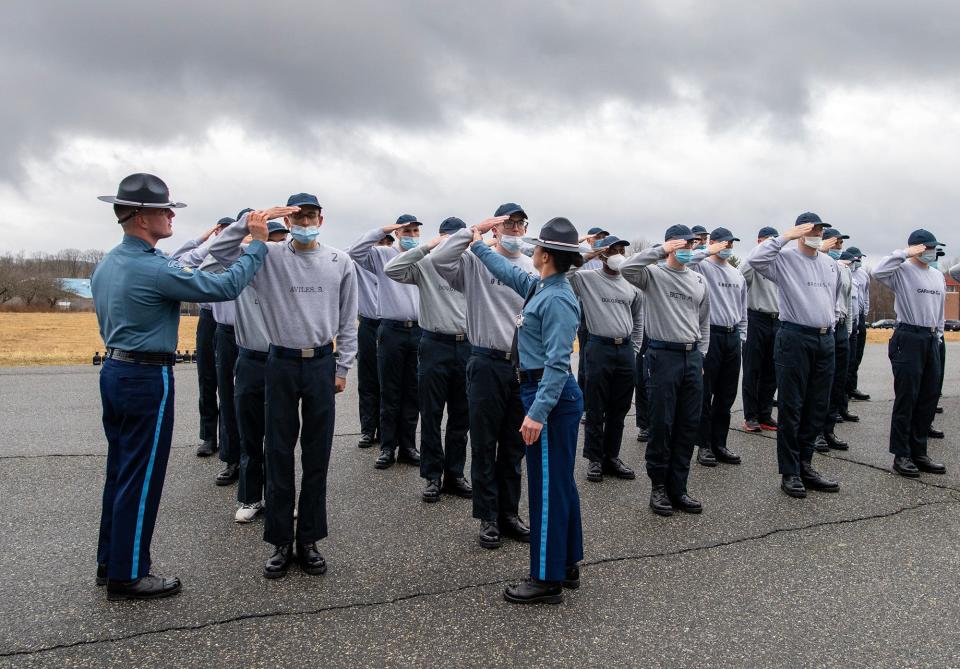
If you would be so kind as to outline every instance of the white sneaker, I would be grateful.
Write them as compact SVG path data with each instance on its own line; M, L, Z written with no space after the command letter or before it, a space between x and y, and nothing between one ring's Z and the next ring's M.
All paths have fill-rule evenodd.
M257 515L263 511L264 507L262 500L252 504L241 504L235 515L235 521L238 523L249 523L253 521Z

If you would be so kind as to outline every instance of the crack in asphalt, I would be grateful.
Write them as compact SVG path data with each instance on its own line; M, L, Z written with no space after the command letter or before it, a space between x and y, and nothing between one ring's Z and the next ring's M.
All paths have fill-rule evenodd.
M29 656L80 647L119 642L145 637L170 633L196 631L249 620L309 616L348 610L384 607L421 598L446 595L508 583L516 580L508 578L470 583L438 590L409 593L386 599L346 604L337 604L306 610L250 613L197 623L172 626L95 639L88 639L31 649L0 652L0 658ZM891 518L906 512L937 505L960 505L960 499L955 498L950 501L944 500L924 502L899 508L889 512L818 522L805 525L773 529L757 534L704 545L687 547L668 551L602 558L580 563L583 568L631 561L638 561L677 556L758 541L782 534L798 533L813 529Z

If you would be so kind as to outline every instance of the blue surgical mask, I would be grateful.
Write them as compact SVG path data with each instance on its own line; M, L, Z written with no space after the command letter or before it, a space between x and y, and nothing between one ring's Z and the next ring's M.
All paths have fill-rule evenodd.
M693 250L689 249L680 249L675 252L676 259L680 264L685 265L691 261L693 254Z
M522 247L522 238L518 236L501 235L499 239L500 245L507 251L511 253L516 253L521 251Z
M418 247L420 242L419 238L415 237L404 236L399 238L399 243L402 249L408 251Z
M861 261L855 261L851 263L851 269L855 271L859 269L862 265Z
M928 265L929 265L937 261L937 254L936 249L931 249L924 252L919 256L920 261Z
M731 257L733 253L732 249L721 249L717 254L718 257L725 260Z
M296 225L292 225L290 234L295 241L302 244L309 244L316 240L319 234L319 226L314 226L308 227Z
M839 260L842 254L843 253L839 250L835 249L832 249L828 251L828 255L833 259L835 260Z
M703 251L707 250L707 245L705 244L701 245L696 246L694 250L699 251Z
M939 261L935 261L927 265L931 268L938 270L940 270L940 265Z

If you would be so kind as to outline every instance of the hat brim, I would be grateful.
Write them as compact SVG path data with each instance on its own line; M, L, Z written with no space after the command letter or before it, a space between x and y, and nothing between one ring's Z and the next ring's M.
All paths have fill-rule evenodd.
M734 237L730 236L732 237L726 237L718 239L715 239L711 238L712 243L713 242L737 242L742 241L738 238Z
M664 240L664 243L668 241L679 240L691 241L698 238L700 235L696 233L692 233L688 235L683 235L673 236L668 239Z
M565 252L580 253L580 245L577 243L565 244L567 243L549 241L531 237L523 237L522 240L528 244L541 247L552 250Z
M824 222L803 222L799 223L796 223L795 226L810 224L816 226L820 226L824 228L833 228L832 224Z
M140 208L183 208L187 206L185 203L178 202L156 203L144 203L122 200L114 196L98 196L97 199L107 203Z

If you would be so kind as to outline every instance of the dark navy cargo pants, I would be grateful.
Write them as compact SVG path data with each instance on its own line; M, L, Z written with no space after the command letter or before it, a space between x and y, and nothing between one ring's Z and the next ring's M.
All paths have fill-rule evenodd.
M240 443L240 467L238 487L238 502L245 504L252 504L262 500L264 493L264 449L265 427L265 379L266 353L240 349L236 364L234 399Z
M421 424L421 476L426 479L439 479L443 477L463 478L469 425L469 411L466 392L466 367L470 352L470 343L464 338L460 341L452 340L450 336L423 331L419 352L418 384ZM441 431L444 405L447 409L445 441Z
M235 370L238 353L234 327L218 323L215 337L216 343L215 358L216 362L217 392L219 403L218 433L219 437L219 459L228 464L238 464L241 458L240 439L234 399L235 387Z
M585 437L583 457L591 461L603 461L619 458L625 417L629 410L633 396L636 359L632 341L627 337L619 344L604 342L589 334L585 352L590 362L585 374L586 386L583 393L586 412Z
M417 380L418 355L421 332L419 326L407 327L393 325L391 321L382 320L378 332L377 349L380 390L380 417L381 449L416 449L416 431L419 414Z
M896 456L914 457L927 455L928 431L933 422L940 392L941 374L940 344L938 333L899 325L888 344L888 356L892 364L895 396L891 421L889 451Z
M744 419L764 422L772 419L773 400L776 389L776 376L774 356L774 345L779 326L779 319L773 314L750 310L748 314L747 339L743 346L742 366L743 370L742 393Z
M840 321L835 328L834 337L834 371L827 414L824 425L824 433L830 433L834 431L840 412L849 408L846 400L846 383L848 376L848 369L850 362L850 347L851 337L847 331L845 321Z
M703 376L703 397L700 421L699 446L710 449L726 448L731 416L731 408L736 398L741 364L741 345L740 332L735 328L733 332L711 328L710 343L708 353L704 361Z
M196 334L195 352L199 389L200 441L211 440L216 442L218 435L218 421L219 413L217 401L217 379L215 353L215 336L217 325L210 309L200 308Z
M358 347L356 359L357 373L357 382L359 401L359 415L361 432L372 437L379 435L380 427L380 387L377 356L377 340L380 320L360 316L358 330Z

